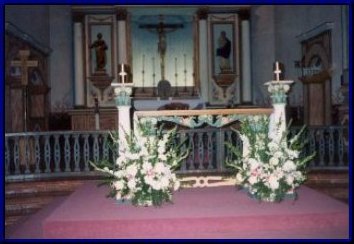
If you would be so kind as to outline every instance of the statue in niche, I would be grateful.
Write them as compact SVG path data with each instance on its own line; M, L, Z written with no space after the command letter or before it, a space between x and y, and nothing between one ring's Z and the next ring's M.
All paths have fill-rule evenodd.
M220 58L220 62L219 66L220 66L221 73L228 72L231 70L230 63L231 43L231 42L226 35L226 32L222 30L218 39L218 47L216 51L216 56L219 56Z
M101 71L105 71L106 61L106 51L108 48L105 42L102 38L102 34L100 33L97 34L97 39L94 43L90 45L90 49L95 48L96 62L96 71L100 72Z

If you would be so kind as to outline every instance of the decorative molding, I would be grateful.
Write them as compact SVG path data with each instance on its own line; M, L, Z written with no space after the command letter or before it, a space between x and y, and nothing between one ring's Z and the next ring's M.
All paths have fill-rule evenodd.
M297 36L296 35L296 39L300 42L307 40L310 38L314 37L326 31L331 30L334 28L334 23L332 22L325 22L316 27Z
M23 31L15 25L10 22L5 22L5 32L14 36L28 43L32 46L37 49L41 52L46 55L49 55L52 51L53 50L49 47L48 47L41 43L33 37L25 32Z
M126 9L117 9L116 16L117 21L126 21L127 19L128 13Z
M85 14L80 12L73 12L72 15L72 21L75 22L79 22L83 23L84 22Z
M181 183L181 187L183 188L187 188L208 187L212 187L229 186L233 186L237 183L235 178L233 177L228 177L228 178L220 176L202 176L198 177L194 176L188 177L189 176L185 177L182 177L179 179Z
M208 10L209 12L208 8L200 8L199 10L198 8L197 15L199 20L206 20L208 17Z

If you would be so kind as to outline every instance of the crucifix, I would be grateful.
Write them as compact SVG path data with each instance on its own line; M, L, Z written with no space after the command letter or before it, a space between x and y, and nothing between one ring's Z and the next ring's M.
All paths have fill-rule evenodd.
M158 34L158 51L160 58L161 76L161 80L165 80L165 57L167 46L166 37L166 33L172 32L178 29L179 28L184 28L183 24L165 24L163 21L163 15L160 15L159 18L160 22L157 24L143 24L139 25L139 28L143 28L149 30L147 31L153 32Z
M29 60L30 52L29 50L19 50L19 54L20 60L17 60L11 61L11 66L16 67L20 67L21 69L21 84L23 88L23 97L24 117L24 132L27 132L27 97L28 77L28 68L35 67L39 66L38 65L38 61L36 60Z

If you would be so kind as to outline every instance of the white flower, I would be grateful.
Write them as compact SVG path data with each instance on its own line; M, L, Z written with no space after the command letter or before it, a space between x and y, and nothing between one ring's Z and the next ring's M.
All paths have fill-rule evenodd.
M287 160L284 164L283 166L283 170L287 172L294 171L296 170L296 166L293 161L289 160Z
M294 177L291 175L287 175L285 179L288 185L292 185L294 181Z
M126 160L125 154L121 154L117 159L116 161L116 165L121 166L122 166L123 162L127 161Z
M294 159L299 157L299 151L288 149L286 149L286 153L287 153L290 159Z
M281 151L276 151L273 155L273 157L280 158L284 155L283 154Z
M136 182L134 178L132 179L130 179L127 184L129 189L133 191L136 189Z
M126 168L126 173L130 176L131 176L135 177L138 171L137 166L134 164L130 165Z
M174 183L174 191L177 191L180 187L180 181L178 180L177 179Z
M124 188L124 181L121 180L113 182L113 185L115 189L119 191L120 190Z
M158 159L160 159L162 161L166 161L167 160L167 156L164 154L159 154Z
M248 180L251 185L252 185L258 182L258 180L256 176L251 175Z
M269 177L269 185L272 190L274 190L278 189L279 185L279 183L277 177L276 177L272 175Z
M251 158L248 160L248 162L250 166L250 170L252 171L259 167L260 165L259 161L255 160L257 159Z
M236 181L239 183L242 183L244 179L241 173L239 173L241 172L237 173L236 177Z
M142 170L144 174L145 174L153 169L152 164L150 162L146 161L145 160L142 166Z
M115 177L119 179L123 177L124 177L124 172L121 170L117 170L119 171L116 171L113 173Z
M268 147L271 152L274 152L278 150L279 148L278 144L273 141L272 140L269 144L268 142Z
M269 161L270 164L274 166L278 165L279 163L279 158L277 157L271 157Z
M165 171L165 167L163 163L159 162L155 165L154 170L155 172L159 174L160 174Z

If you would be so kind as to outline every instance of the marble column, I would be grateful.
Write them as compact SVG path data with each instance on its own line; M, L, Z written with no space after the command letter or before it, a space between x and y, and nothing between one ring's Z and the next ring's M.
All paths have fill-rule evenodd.
M207 22L208 14L207 10L203 9L198 10L199 26L199 67L200 91L201 97L206 103L208 100L209 94L208 69L208 39Z
M84 93L84 68L83 47L83 25L81 21L74 21L74 93L75 101L74 105L77 106L84 106L85 104Z
M251 103L252 101L252 95L251 76L251 60L250 39L250 24L249 20L244 20L241 22L242 50L242 103Z
M126 64L128 63L128 59L127 50L128 49L127 45L127 41L126 37L127 37L126 23L127 15L127 11L124 9L119 9L120 10L117 10L116 18L117 16L118 40L118 63L122 63Z

